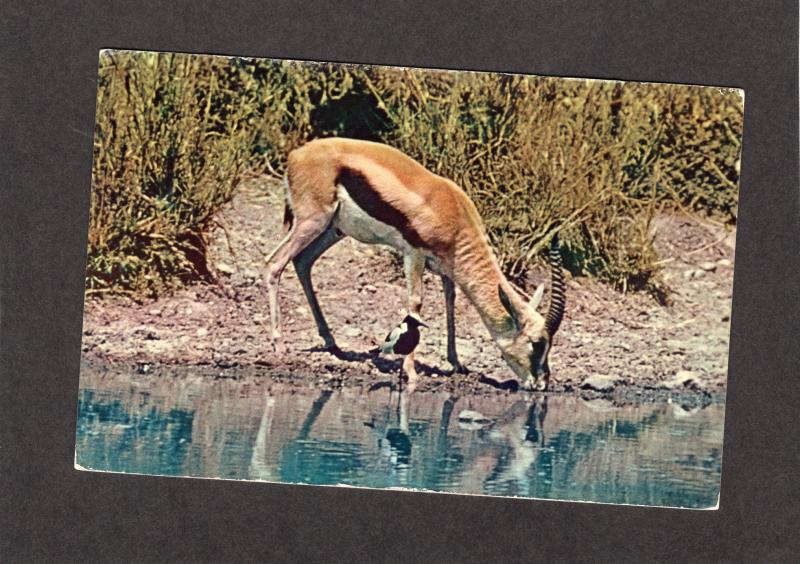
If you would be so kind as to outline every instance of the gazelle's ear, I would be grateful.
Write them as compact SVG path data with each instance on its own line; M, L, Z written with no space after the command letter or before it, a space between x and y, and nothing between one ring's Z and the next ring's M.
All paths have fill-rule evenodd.
M502 304L513 321L515 327L518 332L520 328L520 323L517 312L512 305L510 299L501 286L498 286L498 292L500 300Z
M531 299L528 304L529 310L536 311L543 297L545 287L544 283L537 287Z

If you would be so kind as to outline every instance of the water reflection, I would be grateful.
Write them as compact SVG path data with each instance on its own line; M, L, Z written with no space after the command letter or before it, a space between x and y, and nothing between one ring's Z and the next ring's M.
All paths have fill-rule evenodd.
M417 488L441 491L637 504L706 507L715 505L719 487L724 404L713 404L704 409L687 410L671 404L617 407L603 400L585 401L572 396L520 395L480 398L431 393L417 394L380 389L370 393L359 390L302 392L286 387L211 381L200 378L171 381L93 381L80 392L76 462L91 469L157 474L252 479L298 483Z

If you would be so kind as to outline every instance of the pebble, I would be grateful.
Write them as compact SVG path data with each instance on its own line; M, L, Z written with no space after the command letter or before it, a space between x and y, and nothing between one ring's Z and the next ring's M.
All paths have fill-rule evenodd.
M583 389L594 390L600 392L609 392L613 390L617 382L617 379L613 377L605 375L594 375L585 379L580 386Z
M715 271L718 265L718 263L707 261L708 262L704 262L699 265L702 270L706 271L711 272Z
M679 370L671 381L664 383L665 388L677 390L686 388L691 389L701 389L704 387L700 381L697 373L689 370Z
M476 411L468 410L462 410L458 416L458 424L460 428L467 430L478 430L486 426L491 424L493 420Z
M458 419L462 421L470 421L484 423L489 423L493 421L481 413L476 411L470 410L462 410L458 415Z
M233 267L225 263L221 262L215 265L217 271L223 274L230 275L232 275L235 271Z
M343 331L344 334L349 337L356 337L361 336L362 332L360 328L355 326L347 326Z

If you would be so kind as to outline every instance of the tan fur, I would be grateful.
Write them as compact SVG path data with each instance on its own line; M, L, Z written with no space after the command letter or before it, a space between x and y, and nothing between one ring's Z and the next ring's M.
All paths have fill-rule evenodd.
M406 254L406 272L409 283L409 309L418 315L421 304L421 273L426 262L458 285L474 305L514 371L529 378L531 367L525 357L531 341L541 338L544 328L544 317L528 308L526 302L504 277L489 245L481 219L474 205L461 188L451 181L433 173L400 151L383 144L340 138L330 138L311 142L289 154L287 171L289 196L295 223L288 241L283 242L270 262L268 281L276 287L282 268L317 237L336 224L335 215L339 206L337 180L341 171L346 169L358 172L380 198L403 216L423 244L414 246L404 245L400 250ZM499 296L499 287L508 296L513 312L506 309ZM273 310L273 321L277 320L279 339L279 318ZM327 345L333 342L328 333L324 336ZM277 299L273 296L270 307L277 307ZM328 331L323 319L321 335ZM277 330L273 322L273 336Z

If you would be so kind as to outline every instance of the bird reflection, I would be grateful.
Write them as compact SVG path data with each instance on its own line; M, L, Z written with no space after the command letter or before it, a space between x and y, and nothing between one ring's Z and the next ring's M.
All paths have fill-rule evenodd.
M389 397L390 407L394 400L394 396L397 396L397 405L394 411L394 426L387 427L385 437L379 440L379 445L384 455L395 469L404 473L409 464L412 446L409 435L408 416L409 391L397 392L391 392Z

